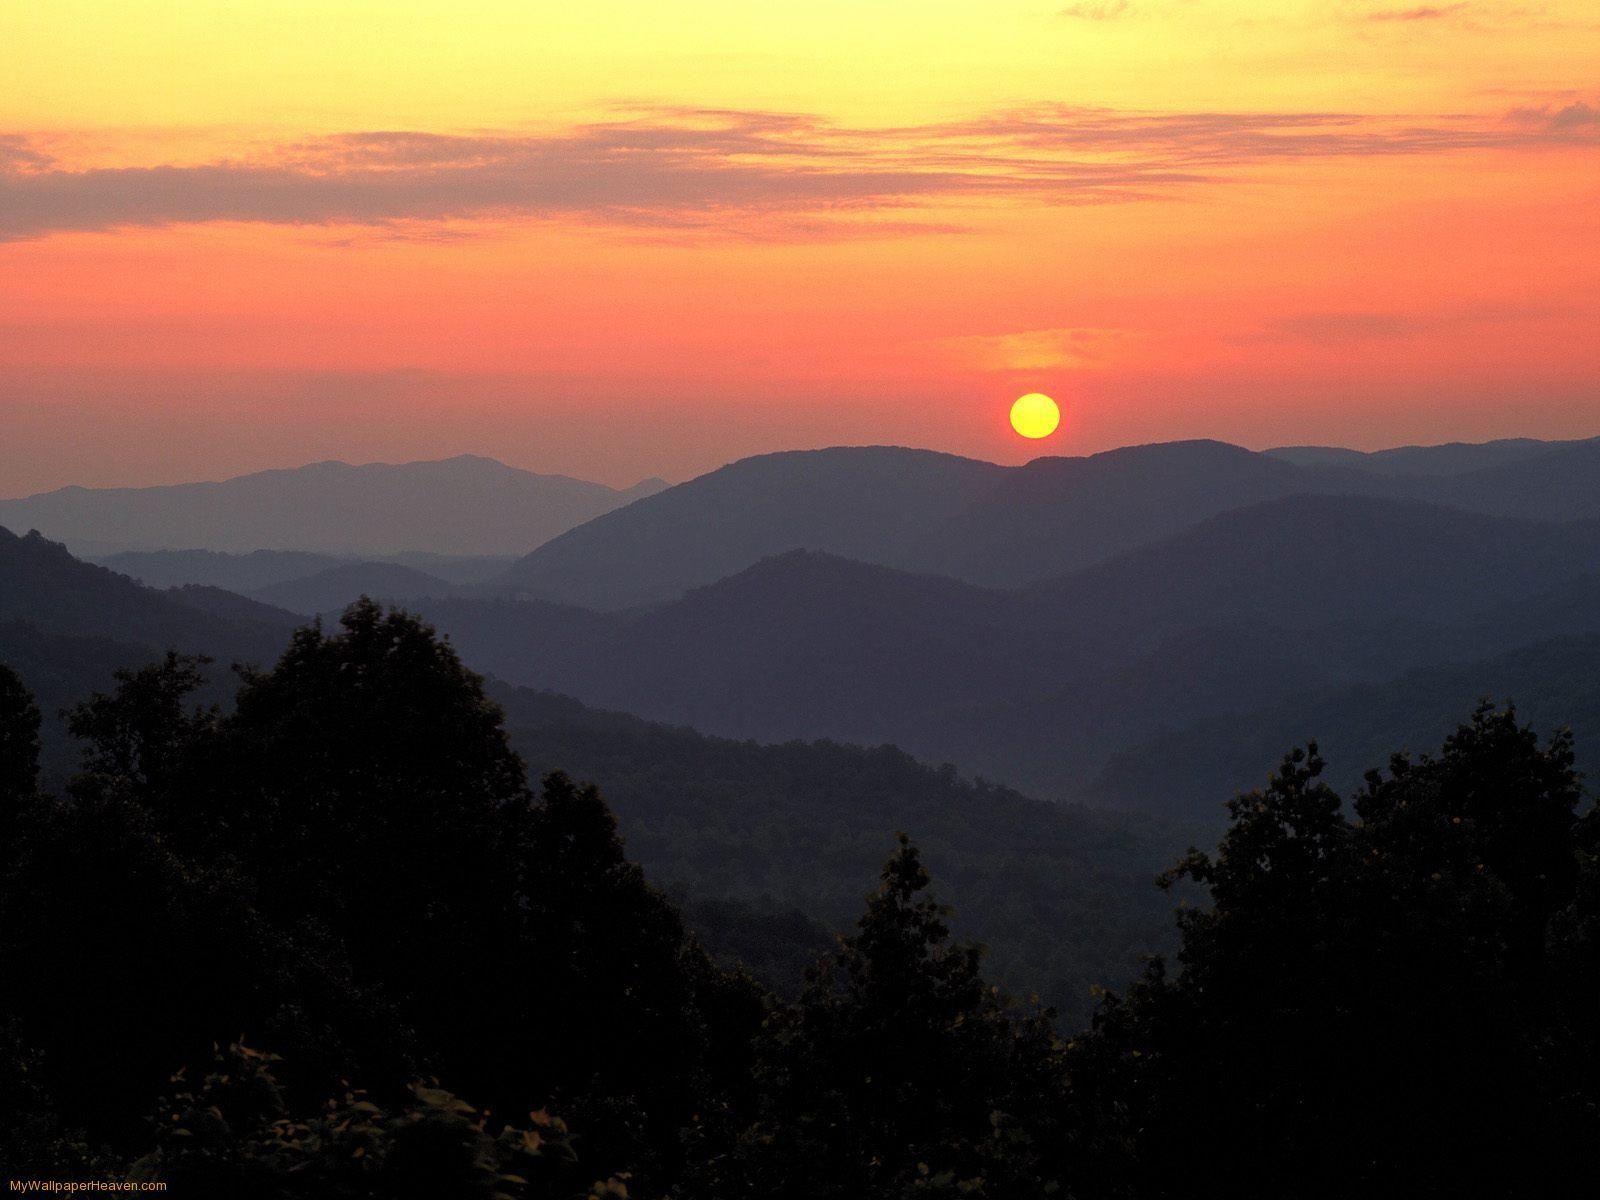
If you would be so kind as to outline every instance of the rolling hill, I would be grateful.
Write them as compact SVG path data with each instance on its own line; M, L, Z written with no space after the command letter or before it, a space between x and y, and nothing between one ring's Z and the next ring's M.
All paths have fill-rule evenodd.
M1577 739L1580 764L1600 762L1600 634L1555 637L1476 660L1430 663L1382 681L1300 694L1261 709L1226 717L1211 717L1120 751L1083 794L1091 802L1186 820L1222 821L1221 802L1237 792L1261 785L1269 768L1291 747L1315 739L1329 764L1328 779L1346 794L1358 787L1366 770L1383 767L1395 749L1431 750L1481 701L1516 702L1520 719L1545 732L1570 725Z
M295 612L310 615L340 611L362 595L385 601L425 599L455 595L462 587L422 571L395 563L360 561L340 564L304 577L281 581L252 591L250 595L255 600Z
M850 921L899 829L916 836L963 933L990 944L994 976L1023 992L1037 990L1076 1021L1088 1014L1093 984L1120 984L1170 938L1169 903L1151 879L1185 844L1188 831L1165 823L1044 803L1002 786L968 781L952 768L929 767L900 750L811 741L771 746L723 739L581 704L566 697L495 683L512 739L534 773L557 769L601 783L634 855L655 879L679 894L715 949L753 956L793 982L799 970L793 952L818 945L817 922L833 929ZM160 592L73 557L58 543L0 532L0 661L16 669L50 715L110 686L115 669L149 662L167 647L270 662L286 644L293 615L220 590L196 587ZM60 721L49 720L45 728L47 778L58 785L76 757ZM882 569L798 556L824 583ZM962 593L979 615L994 596L936 579L934 599ZM199 700L226 704L232 686L220 669ZM612 624L609 616L545 607L547 617ZM774 582L782 583L796 563L779 561Z
M1533 522L1465 513L1407 500L1295 495L1225 513L1080 571L1018 591L1003 591L804 551L778 555L666 604L604 615L546 603L466 601L420 602L473 665L513 682L562 691L590 703L728 736L769 740L823 736L862 742L889 741L937 762L946 759L1053 797L1078 795L1118 749L1220 713L1242 713L1311 690L1382 680L1426 663L1482 655L1559 632L1563 609L1541 618L1529 603L1600 569L1600 524Z
M790 549L814 550L916 573L944 575L983 586L1018 587L1082 570L1225 513L1294 495L1356 496L1425 503L1488 515L1544 521L1600 518L1600 441L1553 443L1519 440L1471 446L1410 447L1370 454L1305 446L1258 453L1211 440L1129 447L1083 457L1042 458L1016 468L893 447L838 448L745 459L576 528L529 553L500 580L511 593L611 610L668 600Z
M1066 572L1230 508L1299 490L1343 486L1339 472L1315 472L1218 442L1196 442L1137 447L1081 458L1046 458L1015 468L896 447L848 447L747 458L570 531L532 552L507 572L501 582L520 593L597 608L617 608L666 600L789 550L814 550L916 573L944 575L985 586L1010 586Z
M60 718L60 710L111 684L115 670L156 660L169 648L216 659L206 700L221 699L228 689L228 668L234 661L264 663L276 659L297 619L292 615L218 589L192 588L164 591L147 588L113 571L74 559L65 547L32 533L22 538L0 527L0 661L13 666L40 698L48 769L58 774L73 761Z
M892 447L853 447L828 450L787 452L744 459L609 514L555 538L515 564L499 581L517 593L589 607L614 609L672 599L689 589L727 577L762 559L796 549L812 549L873 563L907 567L907 549L930 525L955 515L997 485L1008 469L946 454Z
M654 479L624 491L564 476L532 474L486 458L466 455L434 462L353 465L330 461L293 469L264 471L224 481L158 487L93 489L70 487L21 499L0 501L0 525L35 529L86 553L170 548L245 552L263 549L307 551L342 556L385 555L409 550L466 555L520 554L573 527L666 486Z

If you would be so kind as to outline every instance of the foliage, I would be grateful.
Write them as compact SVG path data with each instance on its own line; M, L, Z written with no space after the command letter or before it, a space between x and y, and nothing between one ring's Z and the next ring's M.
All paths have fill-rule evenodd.
M347 612L337 633L303 629L271 672L246 672L232 713L190 705L198 664L179 655L120 677L115 691L80 706L71 724L86 743L85 768L66 796L38 807L18 839L17 865L0 883L0 1012L15 1015L40 1054L47 1085L73 1119L118 1146L137 1144L139 1098L177 1062L195 1061L209 1044L249 1032L296 1063L292 1100L302 1104L341 1076L377 1079L391 1089L420 1070L447 1078L497 1111L534 1111L553 1101L584 1124L588 1162L627 1162L642 1180L678 1170L681 1125L742 1078L760 999L749 982L713 967L667 903L626 860L599 795L555 776L536 802L478 679L419 621L363 603ZM103 987L67 986L89 963Z
M1221 1192L1239 1196L1390 1194L1516 1194L1596 1166L1596 970L1596 813L1582 815L1570 735L1560 732L1544 747L1511 711L1483 707L1431 757L1394 756L1385 772L1371 771L1349 814L1320 777L1325 767L1315 745L1289 755L1266 789L1232 801L1230 827L1215 857L1193 851L1172 874L1205 885L1213 903L1182 916L1181 972L1170 978L1158 967L1124 999L1109 1001L1071 1058L1075 1090L1121 1107L1127 1156L1120 1168L1144 1196ZM1192 1171L1202 1161L1226 1166L1226 1175L1197 1184Z
M1230 826L1215 855L1192 850L1165 879L1209 896L1180 914L1175 968L1157 959L1125 994L1105 997L1088 1030L1064 1042L1049 1011L1014 1004L986 978L981 948L958 938L915 847L903 836L861 918L787 998L712 960L625 850L599 790L552 771L536 796L482 683L418 620L359 603L334 631L303 629L271 671L245 672L231 712L195 703L201 664L177 655L119 676L115 690L74 710L85 768L62 796L37 786L38 708L11 673L0 678L0 1154L36 1174L158 1177L189 1193L266 1200L644 1196L696 1200L907 1200L921 1196L1146 1200L1177 1196L1522 1195L1600 1170L1600 816L1584 802L1567 732L1542 744L1511 710L1481 708L1430 757L1395 756L1347 803L1327 784L1318 747L1291 752L1266 788L1230 802ZM1014 852L1022 891L1052 859L998 835L964 858L962 836L1026 810L1014 795L908 766L892 752L693 743L643 724L613 726L632 812L645 814L651 787L685 806L642 823L659 847L696 814L722 839L754 810L736 794L743 779L776 808L743 847L832 823L835 838L870 848L870 787L880 781L889 797L876 819L912 808L917 782L972 800L972 811L931 823L958 885ZM816 927L787 920L740 928L760 896L701 918L756 946L817 947ZM1062 918L1096 908L1034 907L1029 944L1085 937ZM646 770L651 738L685 753Z
M924 893L930 881L915 848L903 836L855 932L819 967L795 1004L773 1012L758 1046L758 1118L740 1134L738 1147L706 1195L881 1199L930 1194L1009 1197L1048 1196L1058 1191L1060 1163L1053 1158L1057 1045L1046 1013L1016 1014L980 974L980 948L950 942L945 910Z
M231 1196L246 1200L418 1200L446 1196L463 1200L532 1200L536 1198L626 1196L626 1184L618 1177L585 1185L565 1122L542 1109L528 1113L528 1128L490 1126L489 1116L431 1081L412 1083L391 1108L376 1103L363 1091L346 1086L309 1116L292 1114L276 1075L280 1057L237 1043L214 1052L209 1070L196 1082L181 1071L174 1075L153 1119L156 1147L131 1166L130 1179L167 1181L181 1194Z
M956 934L987 945L986 969L1018 995L1038 994L1074 1026L1089 1020L1095 986L1119 986L1137 976L1145 956L1170 945L1171 905L1150 883L1193 834L1141 818L1034 800L996 783L963 779L953 767L931 767L892 746L867 748L827 742L762 745L712 737L586 707L566 698L522 689L503 689L509 738L535 770L563 769L600 782L627 838L629 851L654 878L695 900L732 900L759 912L800 912L829 929L846 928L857 914L864 888L894 845L894 829L911 832L955 913ZM785 979L798 974L791 964L812 955L815 937L792 923L766 922L759 954ZM695 925L716 946L727 940L714 922Z

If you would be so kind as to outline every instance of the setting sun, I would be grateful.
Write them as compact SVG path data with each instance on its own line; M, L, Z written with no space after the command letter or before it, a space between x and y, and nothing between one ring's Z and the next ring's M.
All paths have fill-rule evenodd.
M1028 393L1015 400L1010 412L1011 425L1017 433L1026 438L1039 439L1049 436L1058 428L1060 421L1060 408L1050 397L1040 393Z

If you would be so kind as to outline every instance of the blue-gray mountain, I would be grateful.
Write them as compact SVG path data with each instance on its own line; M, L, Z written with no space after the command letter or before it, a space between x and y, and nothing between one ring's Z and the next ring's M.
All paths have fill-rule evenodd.
M1376 455L1308 449L1257 453L1222 443L1200 441L1132 447L1079 458L1042 458L1015 469L929 452L887 447L846 448L777 454L742 460L576 527L526 555L502 580L513 593L604 609L664 601L791 549L815 550L912 572L944 575L985 586L1013 587L1073 572L1236 508L1297 494L1357 495L1421 501L1491 515L1557 520L1600 516L1600 441L1421 448Z
M0 525L19 530L36 529L84 554L108 554L124 550L193 549L245 552L263 549L368 556L413 551L467 555L520 554L577 525L667 485L650 479L624 491L566 476L533 474L486 458L466 455L434 462L355 465L329 461L288 470L265 471L222 481L142 488L66 488L21 499L0 501Z

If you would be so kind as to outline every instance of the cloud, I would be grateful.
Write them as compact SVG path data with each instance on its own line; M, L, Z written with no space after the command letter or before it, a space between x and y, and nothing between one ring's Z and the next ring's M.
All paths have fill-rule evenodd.
M1094 21L1108 21L1117 19L1129 14L1131 9L1130 0L1085 0L1085 2L1075 3L1060 10L1058 15L1064 18Z
M38 170L49 166L52 161L49 156L31 146L27 138L20 135L10 135L0 134L0 176L21 169Z
M1600 131L1600 108L1578 100L1558 108L1521 108L1513 110L1510 116L1513 121L1536 128L1541 128L1553 134L1573 133L1578 134Z
M1094 369L1109 366L1137 335L1131 330L1097 327L1058 327L1014 332L995 335L971 335L939 339L929 345L950 356L957 365L985 371L1034 371L1056 369Z
M1462 12L1470 7L1467 3L1461 2L1438 6L1427 5L1404 9L1376 11L1366 14L1365 20L1377 22L1408 22L1432 20L1447 18Z
M424 237L419 225L492 219L566 220L660 236L704 235L791 240L902 234L964 227L950 210L1009 198L1050 205L1119 203L1168 195L1243 167L1291 160L1426 154L1535 145L1600 144L1596 109L1578 101L1556 110L1517 110L1506 120L1443 116L1430 121L1338 113L1157 113L1050 104L991 113L971 120L917 126L854 128L799 113L653 107L554 132L435 133L403 130L359 131L287 144L235 158L194 165L153 164L77 169L51 158L22 136L0 136L0 242L65 231L229 221L368 228ZM937 223L920 215L938 206Z
M1244 340L1299 340L1324 343L1388 340L1414 337L1443 330L1460 330L1533 321L1570 320L1583 314L1581 309L1534 300L1506 300L1478 303L1424 313L1377 310L1345 310L1297 313L1277 318L1255 336Z

